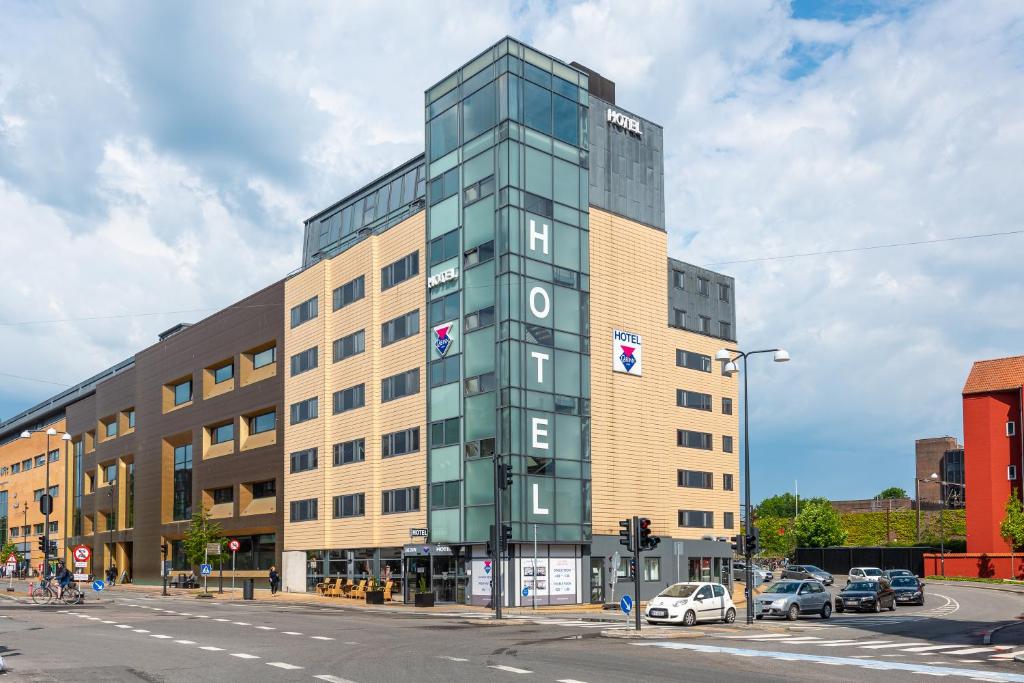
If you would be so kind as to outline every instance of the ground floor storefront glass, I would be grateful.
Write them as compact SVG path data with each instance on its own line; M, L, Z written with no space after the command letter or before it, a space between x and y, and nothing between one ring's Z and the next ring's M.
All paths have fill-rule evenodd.
M402 547L390 547L386 548L365 548L307 551L306 591L311 592L316 591L316 586L326 580L339 578L354 583L374 579L383 584L392 581L392 595L394 600L401 600L404 589L404 583L402 560Z

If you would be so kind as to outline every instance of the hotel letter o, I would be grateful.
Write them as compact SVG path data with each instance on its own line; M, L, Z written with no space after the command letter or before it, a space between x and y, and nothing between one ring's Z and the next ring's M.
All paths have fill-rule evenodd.
M535 317L542 319L548 317L550 310L550 297L542 287L536 286L531 289L529 299L529 306L532 313ZM537 302L538 294L542 301L542 307L538 307Z

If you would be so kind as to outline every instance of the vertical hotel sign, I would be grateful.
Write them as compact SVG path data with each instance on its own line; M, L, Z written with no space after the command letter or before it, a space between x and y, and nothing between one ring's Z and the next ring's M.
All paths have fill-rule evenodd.
M613 371L638 376L642 375L642 340L640 335L619 330L613 330Z

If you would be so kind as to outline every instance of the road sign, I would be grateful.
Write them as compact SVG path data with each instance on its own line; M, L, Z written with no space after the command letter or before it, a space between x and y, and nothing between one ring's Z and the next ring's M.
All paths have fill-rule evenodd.
M6 558L6 564L17 564L18 560L16 554L12 553Z
M231 552L237 552L240 547L240 541L233 539L228 543L228 547Z
M422 528L409 528L409 534L411 538L428 538L428 529Z
M78 545L74 547L72 554L77 566L79 562L83 563L87 563L91 557L92 551L88 546L82 545Z
M221 547L220 543L208 543L206 546L206 553L209 555L219 555L221 552Z
M200 574L203 576L209 576L212 572L212 564L200 564Z
M104 581L100 580L95 580L92 584L92 589L97 592L104 590L105 586Z
M528 586L524 586L521 592L523 597L528 597L529 595L529 588Z
M41 495L39 500L40 510L40 514L47 515L51 513L53 509L53 500L50 494L45 493Z
M632 611L633 603L632 597L628 595L624 595L621 599L619 604L621 609L624 613L628 615Z
M85 573L74 573L73 576L73 580L78 581L87 581L89 578L89 574Z

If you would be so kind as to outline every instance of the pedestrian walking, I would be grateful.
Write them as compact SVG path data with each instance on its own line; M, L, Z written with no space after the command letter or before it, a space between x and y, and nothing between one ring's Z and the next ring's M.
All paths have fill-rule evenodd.
M275 595L278 591L280 587L280 575L277 571L275 566L272 566L269 571L268 577L271 591L272 595Z

